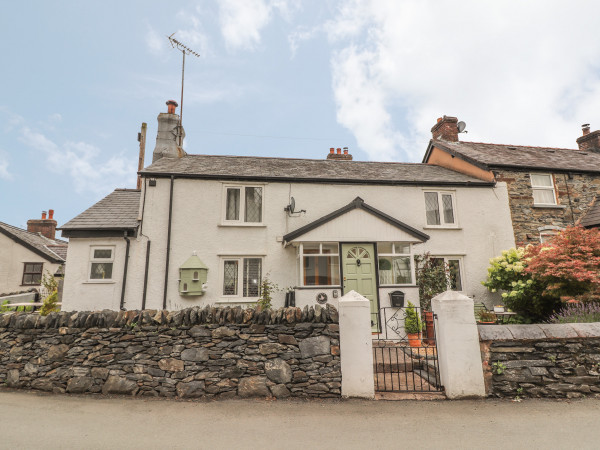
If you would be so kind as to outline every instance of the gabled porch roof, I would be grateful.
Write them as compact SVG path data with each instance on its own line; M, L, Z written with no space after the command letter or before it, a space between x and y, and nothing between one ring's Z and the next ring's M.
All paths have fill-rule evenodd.
M381 211L365 203L362 198L356 197L351 203L287 234L283 238L284 246L294 241L399 241L424 242L430 239L428 235Z

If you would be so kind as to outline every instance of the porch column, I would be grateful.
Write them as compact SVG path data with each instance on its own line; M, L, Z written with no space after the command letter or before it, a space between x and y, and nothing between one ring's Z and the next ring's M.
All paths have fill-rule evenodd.
M342 387L342 397L351 397L374 398L373 350L372 345L370 301L355 291L350 291L339 300L339 317Z
M432 298L432 310L437 315L436 330L436 337L441 381L445 389L446 396L451 399L462 398L485 397L485 391L482 364L477 326L475 322L473 300L466 296L454 291L447 291Z

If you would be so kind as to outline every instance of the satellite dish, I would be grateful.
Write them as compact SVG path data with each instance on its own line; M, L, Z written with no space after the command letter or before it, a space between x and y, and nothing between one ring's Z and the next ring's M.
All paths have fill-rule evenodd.
M459 133L463 133L466 127L466 123L463 121L459 121L457 125L458 131Z
M292 197L290 198L289 211L292 213L296 212L295 211L295 201L294 197Z

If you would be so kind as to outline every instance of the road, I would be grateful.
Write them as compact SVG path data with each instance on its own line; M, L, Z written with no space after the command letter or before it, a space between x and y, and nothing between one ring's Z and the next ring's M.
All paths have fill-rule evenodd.
M49 395L0 389L0 449L186 449L191 448L230 449L314 449L321 448L334 449L469 448L585 449L600 448L600 400L560 401L526 400L519 403L493 400L399 402L350 400L340 401L277 401L255 400L200 401L146 400L138 398Z

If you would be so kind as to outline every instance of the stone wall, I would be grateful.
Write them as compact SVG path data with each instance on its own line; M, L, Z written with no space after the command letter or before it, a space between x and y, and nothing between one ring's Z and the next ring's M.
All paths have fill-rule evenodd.
M62 313L53 313L45 317L35 313L14 313L0 314L0 384L13 388L34 389L59 393L93 393L194 398L199 397L341 397L341 383L338 312L328 304L327 308L284 308L273 310L204 307L171 312L161 311L115 311Z
M496 180L506 182L509 195L509 201L516 244L520 246L540 242L540 232L538 228L544 226L553 226L564 228L580 220L590 207L592 201L600 192L600 176L589 174L580 174L574 173L571 180L566 174L554 174L555 188L558 195L558 201L559 207L534 207L530 176L531 171L521 171L497 170ZM551 173L547 171L537 171L541 173Z
M502 325L478 325L486 390L488 396L503 397L529 397L574 398L589 396L600 397L600 323L581 323L575 324Z

